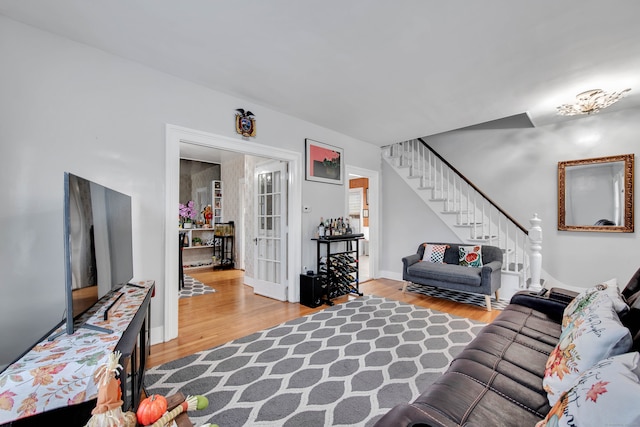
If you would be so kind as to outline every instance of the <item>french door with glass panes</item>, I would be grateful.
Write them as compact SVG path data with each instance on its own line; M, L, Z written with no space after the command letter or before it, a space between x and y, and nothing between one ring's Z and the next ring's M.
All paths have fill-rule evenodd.
M287 237L287 162L271 161L256 166L255 177L256 216L255 221L256 226L254 244L255 242L254 260L255 278L254 289L255 293L283 301L287 300Z

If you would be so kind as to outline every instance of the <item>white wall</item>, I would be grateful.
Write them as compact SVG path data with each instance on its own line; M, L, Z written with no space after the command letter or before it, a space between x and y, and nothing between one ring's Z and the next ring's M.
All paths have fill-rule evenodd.
M381 173L382 199L381 203L383 220L381 242L382 254L380 262L381 276L401 280L402 276L402 257L415 253L420 243L427 242L459 242L459 238L447 226L402 179L385 161Z
M136 278L155 279L157 291L152 301L151 328L162 328L164 307L165 127L167 123L240 139L235 132L235 108L249 109L256 114L257 136L253 141L303 153L305 137L345 148L346 163L374 170L380 170L379 150L372 145L236 98L221 94L100 51L0 17L0 115L2 122L0 129L0 199L1 203L0 252L1 290L0 315L0 367L62 319L64 307L63 239L62 230L63 172L68 171L133 196L134 272ZM331 217L345 215L344 187L319 183L303 182L303 203L312 207L312 214L303 215L303 264L314 257L315 247L309 239L320 216Z
M526 228L530 227L529 220L535 212L542 218L543 236L543 269L560 282L573 286L591 286L597 282L616 277L624 286L639 266L640 233L605 233L557 231L557 166L559 161L573 160L634 153L637 161L640 151L640 108L610 113L604 111L596 115L571 119L561 124L524 129L459 131L428 138L427 142L454 166L461 171ZM634 222L638 228L637 213ZM637 193L637 178L634 184Z

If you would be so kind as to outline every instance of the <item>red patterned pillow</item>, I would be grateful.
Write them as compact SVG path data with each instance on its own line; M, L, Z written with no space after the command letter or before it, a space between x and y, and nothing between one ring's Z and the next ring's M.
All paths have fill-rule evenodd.
M459 265L463 266L476 267L482 267L483 265L482 260L481 247L479 244L474 246L459 246Z
M422 260L423 261L435 263L444 263L444 256L446 249L450 247L449 245L434 245L425 243L424 246L425 247L424 254Z

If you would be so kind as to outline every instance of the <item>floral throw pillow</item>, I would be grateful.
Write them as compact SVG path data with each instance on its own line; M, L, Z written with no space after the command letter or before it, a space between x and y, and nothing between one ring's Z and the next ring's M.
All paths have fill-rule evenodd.
M440 245L424 244L425 249L423 256L422 261L425 261L435 263L444 263L444 256L446 249L450 247L449 245Z
M473 267L481 267L483 266L482 262L481 247L479 244L474 246L459 246L459 265Z
M606 294L597 291L584 306L572 317L570 322L563 327L558 343L548 358L543 380L543 386L547 394L549 403L553 406L564 392L569 389L575 380L586 370L602 359L627 352L631 348L632 340L630 331L622 325L611 300Z
M589 426L635 426L640 425L640 405L638 405L638 396L640 396L640 369L638 365L640 357L639 352L633 352L620 355L602 360L587 370L579 377L568 391L564 393L543 420L536 424L536 427Z
M628 310L629 308L625 302L615 281L607 281L599 284L593 287L586 289L576 296L572 302L568 304L563 313L563 326L571 322L574 316L580 314L584 307L598 300L599 296L604 294L610 298L617 313L622 314Z

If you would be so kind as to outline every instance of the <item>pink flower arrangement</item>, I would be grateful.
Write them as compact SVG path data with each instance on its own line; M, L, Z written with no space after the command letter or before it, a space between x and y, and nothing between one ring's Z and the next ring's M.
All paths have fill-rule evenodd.
M196 216L196 211L194 207L194 203L193 201L189 201L186 205L181 203L179 205L179 215L182 221L192 221Z

